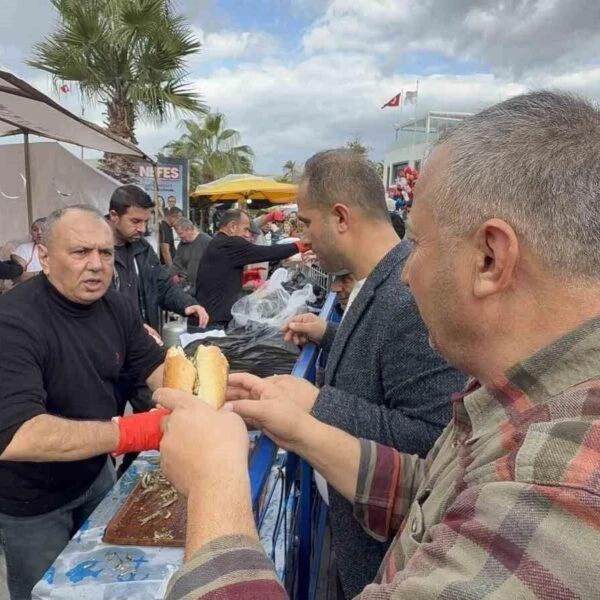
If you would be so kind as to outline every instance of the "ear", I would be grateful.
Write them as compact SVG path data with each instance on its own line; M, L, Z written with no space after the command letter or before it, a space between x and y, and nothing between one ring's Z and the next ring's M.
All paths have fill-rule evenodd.
M115 223L118 221L119 217L117 213L114 209L113 209L109 211L109 218L110 222L114 224Z
M40 263L42 267L42 270L46 276L49 274L49 266L48 255L49 257L48 249L45 245L41 244L38 247L38 254Z
M513 228L507 223L499 219L490 219L482 224L478 229L475 235L475 242L477 255L475 269L475 275L473 285L473 293L478 298L484 298L504 291L509 288L516 275L520 254L519 243Z
M336 203L331 210L331 214L337 229L340 234L347 231L349 227L350 213L347 206L341 203Z

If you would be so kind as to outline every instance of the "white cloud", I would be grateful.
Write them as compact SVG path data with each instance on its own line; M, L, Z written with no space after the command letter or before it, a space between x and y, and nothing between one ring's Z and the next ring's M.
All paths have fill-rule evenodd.
M263 32L238 32L225 30L206 33L202 30L197 30L197 34L202 44L202 49L199 58L204 62L213 60L234 59L248 60L275 54L279 48L279 44L277 38Z
M379 109L396 92L414 88L415 80L420 78L419 115L430 110L474 111L528 89L555 87L600 97L600 66L593 62L600 54L600 1L583 0L389 0L271 0L278 3L280 16L284 10L316 16L311 26L295 40L284 40L260 30L235 31L235 13L224 23L202 21L204 45L200 58L190 63L192 81L207 103L226 114L230 126L242 132L243 143L251 144L256 153L256 169L262 173L277 173L287 158L301 162L318 150L343 144L356 133L373 149L373 158L382 159L386 146L394 140L394 123L411 118L413 110ZM441 54L453 60L478 62L486 72L457 76L428 63L409 73L402 61L406 54L426 51ZM140 146L148 153L156 153L168 141L177 137L176 120L158 128L140 122L137 131ZM74 94L60 101L77 113L78 97ZM101 106L87 112L86 117L101 120ZM301 51L289 50L300 41ZM0 61L5 46L0 39Z
M596 56L600 41L600 2L587 0L513 0L509 3L493 0L355 0L351 3L344 0L333 0L324 14L303 37L304 48L309 52L347 50L384 53L395 58L400 67L403 51L437 51L454 58L482 61L488 64L496 72L517 75L546 69L551 66L557 71L565 72L584 61Z

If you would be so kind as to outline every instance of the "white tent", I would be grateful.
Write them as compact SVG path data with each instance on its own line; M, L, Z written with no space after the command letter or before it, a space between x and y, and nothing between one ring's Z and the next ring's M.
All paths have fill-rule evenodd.
M103 212L107 212L110 195L120 183L82 161L58 143L54 142L29 143L30 167L30 176L33 218L44 217L54 210L67 205L82 203L93 205ZM14 240L24 240L28 238L28 221L25 178L25 164L23 144L0 145L0 246Z
M33 219L32 188L28 184L31 177L29 154L29 135L33 134L44 137L106 152L141 158L153 163L152 159L133 144L116 136L110 132L73 114L22 80L7 72L0 71L0 137L20 134L24 135L24 162L25 196L29 225Z

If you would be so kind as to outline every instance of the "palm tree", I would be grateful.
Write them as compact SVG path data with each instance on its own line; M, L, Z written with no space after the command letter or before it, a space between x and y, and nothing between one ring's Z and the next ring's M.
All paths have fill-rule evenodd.
M209 182L229 174L240 173L252 173L253 169L252 160L255 154L249 145L240 145L240 135L238 131L227 127L225 116L221 113L215 112L209 112L200 122L189 120L183 120L181 124L185 130L179 139L171 142L164 147L165 151L173 157L179 157L188 158L190 162L190 179L192 188L201 183Z
M200 50L201 45L182 16L174 14L171 0L50 0L60 16L56 30L34 46L33 55L28 64L52 74L56 87L66 80L78 82L83 98L89 102L99 102L105 106L106 125L111 132L136 144L135 123L143 121L159 124L175 114L205 112L205 108L199 97L185 81L187 76L185 61ZM131 162L122 156L106 153L103 160L103 169L118 177L131 169Z
M295 182L297 175L298 169L296 161L291 160L287 160L283 166L283 176L281 179L287 182Z

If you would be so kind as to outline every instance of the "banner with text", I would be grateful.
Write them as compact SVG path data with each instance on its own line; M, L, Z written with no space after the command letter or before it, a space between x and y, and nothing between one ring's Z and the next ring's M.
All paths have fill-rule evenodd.
M140 161L135 163L136 183L142 187L154 200L162 215L162 209L175 206L182 209L185 216L189 216L188 179L188 159L170 158L164 158L157 164L158 192L155 191L154 167L148 163Z

